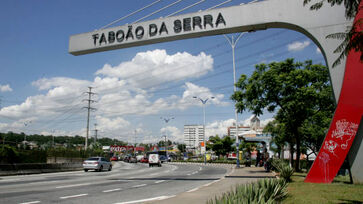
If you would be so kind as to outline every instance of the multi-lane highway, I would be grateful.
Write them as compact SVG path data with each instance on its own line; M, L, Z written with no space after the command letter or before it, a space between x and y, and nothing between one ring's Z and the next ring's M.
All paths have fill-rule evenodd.
M150 168L145 164L133 164L121 162L116 162L111 172L108 171L98 172L91 171L87 172L80 171L19 176L0 177L0 203L86 203L131 203L144 202L152 200L169 198L183 192L192 192L200 187L209 183L217 181L227 173L226 169L218 167L198 165L174 164L165 164L161 167L156 167Z

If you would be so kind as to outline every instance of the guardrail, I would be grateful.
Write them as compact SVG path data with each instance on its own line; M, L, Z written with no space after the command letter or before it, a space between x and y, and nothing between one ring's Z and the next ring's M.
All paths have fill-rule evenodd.
M0 176L17 175L33 174L42 173L60 172L64 171L68 171L81 170L82 168L82 163L80 162L78 163L55 163L51 164L43 163L35 163L7 164L0 164Z

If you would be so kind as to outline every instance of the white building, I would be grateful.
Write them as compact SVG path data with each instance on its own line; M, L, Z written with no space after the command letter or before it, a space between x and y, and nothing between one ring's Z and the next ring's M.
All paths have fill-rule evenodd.
M204 130L203 125L184 125L184 144L185 144L187 149L199 149L200 147L200 143L203 142L204 134Z

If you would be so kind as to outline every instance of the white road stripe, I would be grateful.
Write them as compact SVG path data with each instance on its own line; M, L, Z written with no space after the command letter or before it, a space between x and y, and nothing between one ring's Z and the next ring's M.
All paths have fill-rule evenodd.
M187 174L187 176L190 176L192 174Z
M157 180L159 181L155 181L155 183L161 183L165 181L166 180Z
M80 197L88 195L89 194L77 194L79 195L74 195L68 196L60 197L60 199L66 199L71 198Z
M160 174L158 173L154 173L149 175L151 175L152 176Z
M132 188L136 188L148 185L146 184L142 184L138 185L132 186Z
M186 192L188 192L188 193L196 191L200 188L198 187L193 189L192 189Z
M162 196L151 198L139 200L125 202L117 203L114 204L127 204L140 203L149 201L162 200L174 197L176 196L174 195L170 196Z
M217 182L221 181L219 180L215 180L215 181L208 183L202 186L206 186L205 187Z
M116 189L105 190L101 192L107 193L110 192L112 192L122 190L120 188L116 188Z
M61 188L65 188L76 187L80 186L91 185L91 183L85 183L81 184L77 184L64 186L57 186L56 188L60 189Z
M21 204L31 204L40 203L42 201L30 201L32 202L28 202L20 203Z

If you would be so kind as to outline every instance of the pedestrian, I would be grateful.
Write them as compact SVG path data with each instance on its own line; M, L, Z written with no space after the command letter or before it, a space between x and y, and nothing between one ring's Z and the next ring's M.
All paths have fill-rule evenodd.
M262 156L260 151L258 150L257 149L256 163L256 167L262 166L261 165L261 160L262 160L261 156Z

